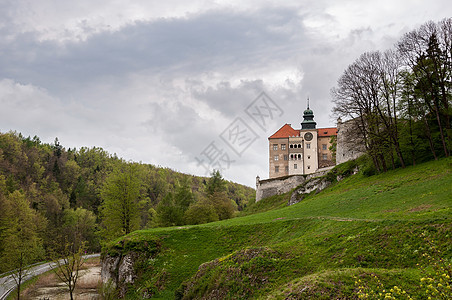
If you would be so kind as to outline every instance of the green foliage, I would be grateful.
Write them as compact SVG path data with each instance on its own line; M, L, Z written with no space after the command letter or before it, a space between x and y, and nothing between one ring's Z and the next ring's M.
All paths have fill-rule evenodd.
M99 293L103 300L114 300L118 299L118 293L112 280L111 279L106 282L107 283L102 283L102 284L98 290Z
M103 200L101 209L103 230L104 235L109 239L115 238L133 231L139 229L138 198L140 194L141 182L138 172L138 165L130 164L113 172L106 180L101 191L101 196Z
M402 36L397 45L397 49L390 49L383 52L377 51L364 53L351 64L338 79L337 87L332 89L334 106L333 110L336 115L348 120L352 120L356 128L347 133L346 140L363 144L366 152L372 159L373 168L369 163L363 170L364 174L370 175L407 165L450 156L452 143L451 128L452 109L450 109L452 102L451 84L452 68L450 62L452 58L450 47L452 18L446 18L436 23L430 21Z
M191 206L207 198L206 185L209 179L176 172L170 169L141 164L126 162L98 147L74 149L67 149L56 139L50 144L42 143L38 137L24 137L18 132L0 133L0 205L4 205L8 195L18 191L24 196L33 212L39 217L38 236L41 240L47 256L62 237L62 233L72 229L76 219L85 220L87 225L82 229L89 250L99 249L100 237L107 240L119 236L124 229L120 229L116 232L108 231L107 223L118 224L100 213L103 191L107 184L107 177L111 181L115 174L127 169L131 164L136 166L135 173L140 182L133 221L133 227L129 230L149 228L165 225L185 224L185 214ZM254 196L254 189L245 186L223 180L219 174L220 181L212 182L212 186L218 186L227 193L227 198L233 201L234 212L239 209L243 209ZM177 216L176 221L159 224L158 205L168 194L172 194L173 206ZM1 223L6 219L0 216L0 257L3 257L5 229ZM219 217L209 217L202 222L212 221ZM101 235L94 235L92 230L96 230ZM94 216L97 223L91 224ZM101 227L99 221L104 221ZM114 217L114 213L109 215Z
M97 229L96 220L96 216L92 212L82 208L75 209L68 209L64 210L63 217L63 224L61 230L63 235L69 237L73 240L86 241L86 246L87 250L95 252L100 250L99 245L98 237L96 233Z
M183 283L179 289L175 291L176 299L198 299L202 298L211 299L233 299L250 299L256 291L265 287L268 282L269 277L268 273L275 272L284 259L278 252L267 248L249 248L243 250L237 251L229 255L201 265L196 274L189 280Z
M217 295L225 298L316 299L330 299L339 296L346 299L356 297L355 277L366 279L375 273L384 286L398 286L411 295L416 293L420 275L416 264L420 263L420 249L426 244L421 234L426 230L438 243L438 249L448 260L452 255L450 244L450 233L452 226L450 219L450 183L452 179L452 159L443 159L416 166L367 177L359 174L347 178L316 195L311 195L298 204L288 207L202 225L161 228L135 232L121 240L132 239L137 243L158 240L161 248L154 258L143 265L130 297L139 298L143 295L135 291L144 286L152 286L153 279L165 274L158 288L153 289L153 298L171 299L175 297L198 298L202 295ZM247 249L263 251L253 258L243 259ZM105 253L113 249L106 248Z
M1 230L0 233L1 244L3 245L2 254L0 258L0 272L13 269L19 269L33 262L37 259L43 258L44 251L43 247L42 240L39 236L39 232L45 227L45 221L35 211L31 209L24 195L18 191L16 191L6 197L0 197L0 205L2 213L0 217Z
M190 188L188 180L184 180L181 184L177 184L174 196L171 192L166 194L156 207L156 211L158 218L158 224L164 227L168 226L181 225L185 224L184 215L187 210L192 203L194 203L194 197L192 192Z
M213 204L209 201L205 199L194 204L189 207L184 216L185 222L187 224L195 225L198 224L202 224L216 221L220 220L218 214Z
M178 225L183 225L183 216L184 212L181 207L175 205L174 197L172 193L167 193L157 206L156 210L158 218L158 224L163 227L173 226Z
M385 288L385 286L375 274L372 274L370 280L358 279L355 282L358 290L357 294L359 299L445 299L452 299L452 265L448 260L444 259L441 252L432 241L425 232L421 234L425 242L420 252L426 260L425 264L421 268L422 277L418 280L420 280L419 288L410 292L406 291L398 285L392 285L392 288ZM373 285L369 283L373 281L377 283Z
M195 201L194 196L191 190L190 185L188 178L182 179L182 183L176 186L176 191L174 197L174 201L176 206L180 208L183 212L184 211Z
M227 219L232 218L235 210L234 204L236 204L230 200L225 192L217 191L214 192L214 193L208 196L209 201L213 206L217 215L219 220L223 220Z
M329 151L331 151L332 157L334 162L336 162L337 145L337 136L331 136L330 142L331 146L329 147Z
M148 236L146 240L143 240L140 231L137 231L127 236L120 238L114 241L107 244L103 251L108 255L113 257L126 254L130 252L142 252L147 254L152 257L159 253L161 250L161 240L158 238L152 236Z
M0 189L0 206L1 210L0 223L0 243L2 243L0 261L0 273L8 270L12 270L11 275L15 282L17 295L17 299L20 299L21 286L24 280L28 275L27 266L44 256L44 251L42 241L39 237L39 232L45 225L44 221L30 206L24 195L17 190L5 197L2 194ZM5 185L0 183L0 187Z
M211 175L207 183L206 188L207 195L211 196L215 193L219 193L224 192L226 188L224 179L218 170L214 170Z

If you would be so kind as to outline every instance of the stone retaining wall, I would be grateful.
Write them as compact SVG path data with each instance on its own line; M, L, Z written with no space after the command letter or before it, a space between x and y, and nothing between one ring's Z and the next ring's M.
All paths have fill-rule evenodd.
M276 195L282 194L286 193L310 180L310 179L323 176L329 172L333 167L330 167L319 170L315 173L307 175L294 175L271 179L261 180L257 176L256 181L256 202L260 201L261 199Z

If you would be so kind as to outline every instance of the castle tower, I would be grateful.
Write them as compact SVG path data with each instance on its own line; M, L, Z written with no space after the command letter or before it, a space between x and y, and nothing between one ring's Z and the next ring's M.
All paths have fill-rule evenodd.
M303 120L301 123L300 137L304 138L303 139L303 174L307 174L314 173L318 168L318 150L317 152L318 144L318 133L316 129L316 123L314 120L314 115L313 111L309 107L309 97L308 99L307 109L303 113Z
M304 111L303 116L303 120L301 123L301 128L302 130L307 129L315 129L316 127L316 122L312 119L314 119L314 115L312 110L309 107L309 99L308 97L307 109Z
M303 120L301 123L301 129L293 129L290 124L286 124L268 138L269 144L269 178L276 178L286 176L308 174L315 173L318 169L334 165L330 148L332 137L337 135L337 128L321 128L317 129L313 111L309 108L309 100L308 98L307 108L303 113Z

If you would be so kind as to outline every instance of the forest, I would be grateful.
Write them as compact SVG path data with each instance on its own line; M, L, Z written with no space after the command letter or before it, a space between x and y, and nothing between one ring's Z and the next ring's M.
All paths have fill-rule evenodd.
M430 21L402 36L393 49L382 51L366 52L348 66L338 80L337 85L331 91L334 106L333 113L342 119L351 122L353 129L348 137L349 143L362 143L365 147L365 151L372 159L373 165L368 168L368 173L385 171L389 168L404 167L409 164L415 165L417 163L450 155L452 139L451 121L452 111L451 107L452 97L452 18L447 18L437 23Z
M53 144L42 143L38 137L25 137L16 132L0 133L0 273L39 261L53 259L68 249L68 245L77 251L99 252L103 244L132 231L154 227L204 223L233 217L251 201L254 201L255 192L252 188L224 180L218 171L214 171L210 178L198 177L151 165L126 161L98 147L74 149L63 147L56 138Z

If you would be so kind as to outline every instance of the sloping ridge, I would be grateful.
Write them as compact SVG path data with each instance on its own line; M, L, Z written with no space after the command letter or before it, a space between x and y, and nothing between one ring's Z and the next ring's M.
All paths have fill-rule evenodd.
M366 279L376 273L384 286L399 285L412 295L416 295L419 277L418 264L425 265L422 255L426 250L425 232L446 259L452 257L449 233L452 229L451 214L452 159L448 158L369 177L358 174L348 178L316 195L311 195L295 205L235 219L198 226L163 228L136 232L122 239L146 244L148 240L158 241L161 251L149 259L140 260L134 289L128 291L130 296L143 296L170 299L207 299L214 295L218 299L245 298L254 299L263 298L288 299L319 298L328 299L332 297L343 299L352 298L356 293L355 277Z

